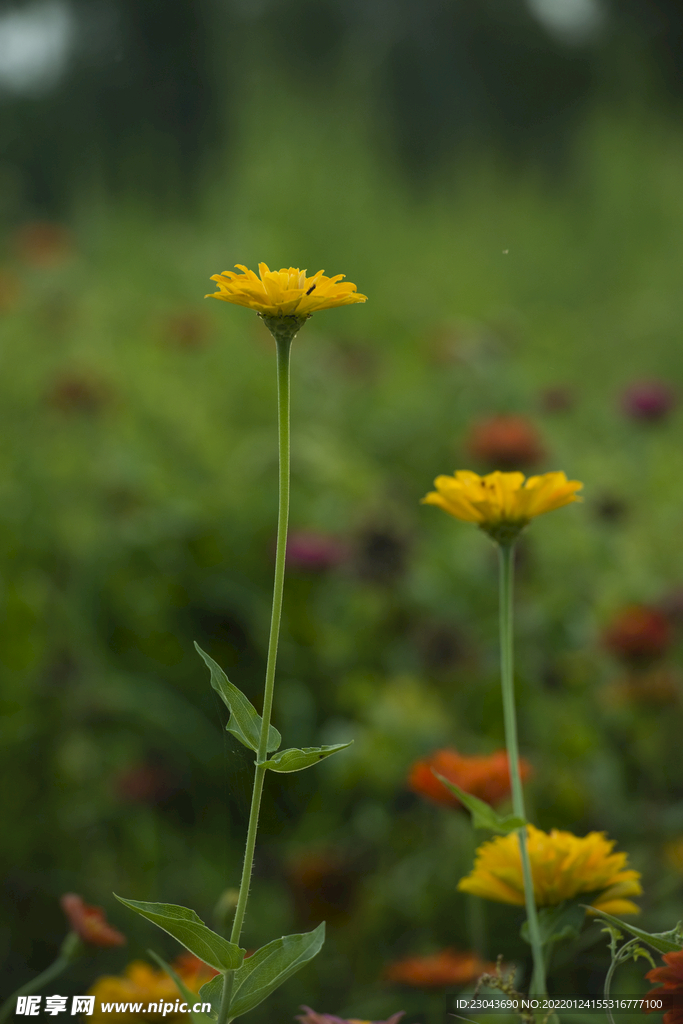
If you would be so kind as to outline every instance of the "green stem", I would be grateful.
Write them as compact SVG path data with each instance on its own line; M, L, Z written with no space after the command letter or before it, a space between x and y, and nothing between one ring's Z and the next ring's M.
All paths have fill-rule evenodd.
M273 597L261 728L240 887L230 938L230 942L239 943L246 910L252 871L260 807L266 768L268 737L272 710L275 674L283 597L287 533L289 510L290 461L290 351L292 338L276 338L277 356L279 473L279 504ZM230 971L225 977L218 1024L227 1024L234 975Z
M19 996L33 994L57 977L73 962L73 958L62 954L40 974L15 991L0 1007L0 1022L4 1022L14 1011L16 1006L16 1001Z
M513 603L514 557L514 544L499 544L500 566L500 617L502 694L507 752L508 756L514 815L526 818L523 789L520 771L514 686ZM537 996L546 994L544 954L535 900L532 874L527 845L526 827L517 831L523 873L527 918L533 961L533 970L530 989L530 993Z

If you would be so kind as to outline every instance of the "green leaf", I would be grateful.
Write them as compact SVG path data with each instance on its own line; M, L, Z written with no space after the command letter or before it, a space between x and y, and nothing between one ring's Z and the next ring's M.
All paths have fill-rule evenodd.
M279 752L265 762L266 767L277 772L284 773L300 771L351 745L351 742L319 747L291 748Z
M538 911L539 928L542 942L544 946L578 937L585 918L585 908L581 904L566 901L556 906L543 908ZM530 942L528 921L525 921L521 929L521 936L525 941Z
M683 927L680 921L674 929L667 932L657 933L649 933L593 907L587 907L591 912L619 929L623 929L661 953L675 952L683 948Z
M169 976L173 981L186 1002L191 1006L196 1004L201 998L187 987L176 971L157 954L152 950L148 948L147 952ZM193 1024L204 1024L209 1021L213 1020L217 1013L210 1016L205 1013L190 1011L190 1014ZM219 974L217 977L222 985L223 975ZM208 1002L211 1000L205 997L204 1002Z
M217 1014L220 1008L222 998L224 979L224 975L220 974L201 986L199 993L199 999L204 1002L210 1002L212 1005L212 1010Z
M231 714L226 730L236 737L242 744L257 753L258 751L262 719L248 699L236 686L229 681L226 674L214 660L199 647L195 641L195 647L211 672L211 684L227 706ZM281 734L272 724L269 728L267 752L272 752L279 748L281 741Z
M504 834L523 828L528 823L523 819L513 815L501 816L489 805L482 800L466 792L449 780L432 769L433 774L452 792L471 813L473 828L481 828Z
M311 932L284 936L269 943L245 960L235 975L233 994L228 1015L233 1018L245 1013L255 1007L320 951L325 937L325 925L323 921L318 927Z
M113 894L123 904L154 923L175 938L191 952L215 969L222 972L239 968L244 957L245 950L214 932L204 924L194 911L177 905L144 902L128 900Z

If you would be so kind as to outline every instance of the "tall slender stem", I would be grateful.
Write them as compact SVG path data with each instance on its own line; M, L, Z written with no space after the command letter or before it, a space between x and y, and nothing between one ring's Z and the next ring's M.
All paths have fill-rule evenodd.
M39 990L60 975L73 961L67 956L61 954L48 968L14 992L0 1007L0 1021L4 1021L15 1012L16 1001L19 996L32 994Z
M249 893L261 800L266 769L265 765L271 716L283 597L287 533L289 512L290 464L290 352L292 336L280 338L275 337L277 352L278 416L279 481L278 521L273 596L261 729L260 734L239 896L232 927L230 942L239 943ZM218 1024L226 1024L234 975L229 971L225 976Z
M514 569L514 544L499 544L500 586L501 677L506 743L509 765L514 815L526 818L522 783L520 771L514 684L513 597ZM533 960L533 970L530 989L531 995L546 995L544 955L534 894L533 879L527 845L526 827L517 831L523 874L527 920Z

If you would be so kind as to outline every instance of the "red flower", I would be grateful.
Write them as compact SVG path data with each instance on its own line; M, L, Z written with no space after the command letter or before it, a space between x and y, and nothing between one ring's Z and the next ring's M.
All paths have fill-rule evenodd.
M482 974L495 972L495 965L481 960L474 952L458 952L452 949L445 949L433 955L408 957L395 962L386 969L384 975L387 980L400 984L424 988L438 988L468 984L478 979Z
M412 765L407 784L409 789L438 803L456 807L462 806L459 800L434 776L433 769L468 793L494 805L510 795L510 783L507 751L501 750L486 756L463 756L453 749L443 749L435 752L427 758ZM532 770L527 762L520 760L521 778L526 778Z
M663 988L656 988L650 991L644 998L662 1000L663 1008L667 1011L664 1016L664 1024L683 1024L683 950L665 954L662 958L667 966L650 970L645 976L650 981L663 984ZM653 1008L645 1012L662 1012Z
M505 471L522 469L535 465L544 457L545 451L537 430L526 418L514 415L498 415L476 422L472 427L466 442L466 447L469 454L494 469Z
M68 893L61 897L60 904L68 919L72 931L76 932L83 942L90 945L102 947L110 947L125 944L127 940L125 936L111 926L107 921L104 910L98 907L87 905L78 894Z
M664 654L671 644L671 627L668 619L660 610L643 605L634 605L623 609L603 633L603 641L608 650L627 663L643 664L656 659Z

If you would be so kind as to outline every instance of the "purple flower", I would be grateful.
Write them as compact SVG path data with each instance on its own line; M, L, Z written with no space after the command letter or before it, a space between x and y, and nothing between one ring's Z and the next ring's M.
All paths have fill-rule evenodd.
M676 404L676 395L668 385L660 381L651 380L637 382L626 388L622 395L621 404L623 412L631 419L648 422L656 422L666 417Z
M406 1011L400 1011L394 1014L385 1021L379 1022L362 1021L355 1018L345 1019L329 1014L319 1013L302 1004L301 1009L305 1011L305 1014L299 1015L295 1018L302 1024L396 1024L404 1015Z
M288 537L286 557L288 566L294 570L313 572L323 572L335 567L343 561L346 556L346 549L343 543L333 536L313 531L302 530L292 532Z

